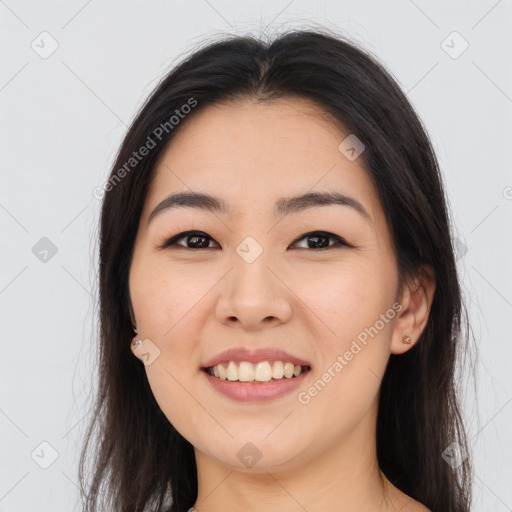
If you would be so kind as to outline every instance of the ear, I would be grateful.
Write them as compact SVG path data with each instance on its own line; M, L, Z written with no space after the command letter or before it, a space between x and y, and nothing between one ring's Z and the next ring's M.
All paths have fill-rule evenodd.
M435 272L432 266L424 264L416 277L408 279L404 284L403 291L399 301L402 307L398 315L393 331L392 340L390 349L392 354L400 354L406 352L416 344L423 331L427 324L436 287L436 281ZM403 340L404 336L411 337L411 342L406 344Z

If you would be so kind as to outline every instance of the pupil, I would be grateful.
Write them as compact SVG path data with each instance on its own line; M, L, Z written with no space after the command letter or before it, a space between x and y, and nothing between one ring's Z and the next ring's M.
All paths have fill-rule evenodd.
M206 246L204 242L202 244L197 242L197 240L197 239L201 239L206 240L206 237L199 235L200 236L194 235L189 235L188 240L196 240L194 243L193 241L193 247L196 248L200 248L205 246L207 247L208 246L208 242L206 242Z
M312 240L324 240L324 241L330 237L324 236L326 235L322 235L320 236L310 236L309 239ZM323 245L320 243L316 241L313 244L313 246L318 248L319 247L325 246L325 244ZM327 245L328 247L328 244Z

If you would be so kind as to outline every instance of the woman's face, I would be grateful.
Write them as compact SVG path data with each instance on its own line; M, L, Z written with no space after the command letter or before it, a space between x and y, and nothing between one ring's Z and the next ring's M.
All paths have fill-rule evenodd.
M144 340L147 377L158 404L170 422L206 459L238 468L284 468L303 463L350 440L367 440L373 436L379 387L390 352L401 352L402 327L399 318L397 266L380 200L357 154L362 148L351 138L339 146L348 136L319 113L318 107L304 99L286 99L267 104L245 101L208 107L186 120L159 160L141 217L129 278L130 293L139 337ZM269 383L234 382L207 375L202 367L222 351L243 346L252 353L260 349L280 349L311 366L288 392L264 399L258 390L245 401L239 398L250 387L283 389L296 376ZM225 205L224 211L206 201L161 210L149 219L151 212L169 195L183 192L209 194ZM328 193L350 197L345 204L318 204L317 200L284 202L296 196ZM268 379L267 356L261 356L258 378ZM201 232L178 238L174 244L164 247L166 240L183 231ZM221 392L211 379L238 393L236 397ZM239 372L250 377L253 366L243 365ZM233 356L233 369L245 358Z

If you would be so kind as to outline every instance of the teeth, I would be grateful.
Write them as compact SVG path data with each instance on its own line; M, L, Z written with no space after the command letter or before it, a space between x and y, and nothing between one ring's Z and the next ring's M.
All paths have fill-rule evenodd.
M218 368L219 378L223 380L226 380L227 378L227 370L224 366L219 364L214 367L214 371L215 373L215 368Z
M284 366L284 375L286 378L290 378L293 376L294 370L294 364L292 363L286 363Z
M281 379L284 375L284 367L283 362L279 361L276 361L273 366L272 378L277 379Z
M260 362L256 364L255 369L255 381L266 382L272 380L272 369L268 361L263 361L265 362Z
M239 375L238 374L238 367L235 362L231 361L230 361L227 368L227 379L231 381L235 381L238 380Z
M255 370L254 366L250 363L246 362L240 362L239 366L238 375L238 380L241 381L248 382L254 380L255 376Z
M295 365L291 362L275 361L272 366L269 361L263 361L255 364L245 361L238 363L230 360L228 364L220 364L208 369L208 373L222 380L249 382L267 382L273 379L276 380L287 378L297 377L305 370L299 365ZM304 369L309 369L309 367L304 367Z

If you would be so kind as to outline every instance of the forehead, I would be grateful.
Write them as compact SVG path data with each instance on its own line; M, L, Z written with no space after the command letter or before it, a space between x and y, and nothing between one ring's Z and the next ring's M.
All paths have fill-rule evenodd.
M380 212L375 212L376 191L361 158L351 161L340 151L339 146L349 133L344 126L313 102L300 98L288 98L269 102L258 102L254 100L241 100L208 106L195 112L177 131L158 161L148 195L145 214L171 192L188 190L205 192L224 198L232 213L251 204L267 205L273 209L275 198L320 190L334 190L352 196L362 203L372 218Z

